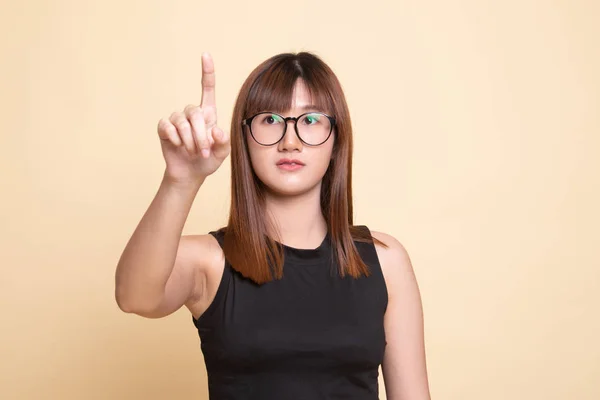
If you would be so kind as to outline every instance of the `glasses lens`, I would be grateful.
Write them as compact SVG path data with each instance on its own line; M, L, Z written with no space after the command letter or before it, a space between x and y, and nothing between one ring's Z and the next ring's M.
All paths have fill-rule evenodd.
M271 113L262 113L255 116L252 121L251 130L254 137L259 143L268 145L277 142L282 136L285 126L285 122L281 116Z
M323 143L327 138L331 129L330 119L322 113L311 113L303 115L299 120L297 124L298 132L303 141L312 145L317 145Z
M260 143L266 145L273 144L279 141L283 134L286 124L285 120L277 114L265 112L256 115L252 121L251 128L254 138ZM316 112L303 115L298 121L297 126L299 135L303 141L311 145L317 145L323 143L327 138L331 130L331 125L328 117L321 113Z

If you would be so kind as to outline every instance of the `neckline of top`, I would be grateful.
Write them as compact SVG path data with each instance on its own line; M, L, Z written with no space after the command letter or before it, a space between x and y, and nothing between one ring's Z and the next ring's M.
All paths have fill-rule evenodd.
M315 261L321 258L323 259L330 254L330 234L328 230L325 236L318 247L308 249L291 247L275 240L275 242L282 246L286 260L290 259L295 262L304 263L315 263Z

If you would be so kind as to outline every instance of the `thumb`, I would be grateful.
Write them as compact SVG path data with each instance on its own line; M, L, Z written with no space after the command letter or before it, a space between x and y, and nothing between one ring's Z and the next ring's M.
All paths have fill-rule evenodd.
M228 155L229 149L229 136L219 127L215 126L212 130L212 136L214 140L213 150L214 154L218 157L224 157Z

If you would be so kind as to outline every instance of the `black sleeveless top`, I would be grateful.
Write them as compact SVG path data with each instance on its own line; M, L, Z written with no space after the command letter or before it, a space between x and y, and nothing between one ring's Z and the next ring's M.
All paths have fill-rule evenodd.
M355 241L359 254L372 272L371 276L357 279L339 276L332 254L330 235L328 234L317 249L298 249L284 245L284 277L261 286L242 276L226 261L222 278L214 300L198 320L192 317L198 332L207 370L210 400L271 399L283 400L350 399L378 399L378 368L382 362L386 344L383 320L388 301L386 287L374 245ZM223 247L224 230L210 232ZM370 232L366 226L360 228Z

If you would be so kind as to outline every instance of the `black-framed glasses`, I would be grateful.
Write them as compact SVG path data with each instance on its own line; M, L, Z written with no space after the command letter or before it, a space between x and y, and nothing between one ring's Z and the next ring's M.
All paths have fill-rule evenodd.
M299 139L304 143L310 146L317 146L326 142L329 138L332 132L336 122L335 118L324 113L318 112L308 112L296 117L284 117L277 113L273 112L261 112L249 118L242 120L242 125L249 127L251 135L258 144L265 146L270 146L279 142L285 135L287 129L288 121L294 121L294 129Z

